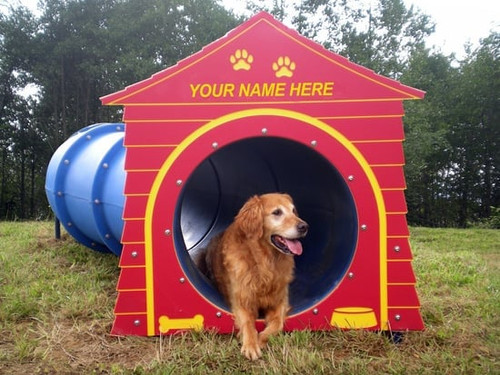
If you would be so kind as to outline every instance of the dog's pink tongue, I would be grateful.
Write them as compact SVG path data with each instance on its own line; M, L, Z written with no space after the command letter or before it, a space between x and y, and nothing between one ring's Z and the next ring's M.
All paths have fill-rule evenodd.
M297 255L301 255L303 250L301 242L299 240L295 240L285 239L288 248L293 254Z

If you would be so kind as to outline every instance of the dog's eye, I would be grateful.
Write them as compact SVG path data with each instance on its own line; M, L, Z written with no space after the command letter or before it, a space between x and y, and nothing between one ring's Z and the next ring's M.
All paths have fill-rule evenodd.
M283 212L282 211L281 209L276 209L271 213L275 216L281 216Z

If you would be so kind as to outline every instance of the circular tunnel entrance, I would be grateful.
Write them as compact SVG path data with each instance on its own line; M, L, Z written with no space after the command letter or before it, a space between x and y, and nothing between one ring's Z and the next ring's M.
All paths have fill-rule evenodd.
M174 230L177 255L187 275L197 290L213 303L224 309L228 309L221 296L202 274L195 267L192 260L214 235L224 230L231 222L245 201L253 195L271 192L285 192L292 196L300 216L310 224L310 230L303 242L304 253L295 259L296 264L295 277L290 289L291 314L298 313L313 306L328 295L339 284L350 264L356 247L357 233L357 217L353 198L343 178L334 166L322 155L306 145L283 138L271 137L261 137L241 140L219 149L202 162L193 172L184 186L176 207Z

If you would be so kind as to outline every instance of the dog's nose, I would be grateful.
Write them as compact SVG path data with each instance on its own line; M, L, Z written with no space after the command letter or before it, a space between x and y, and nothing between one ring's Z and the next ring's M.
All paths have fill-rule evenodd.
M307 233L309 226L306 222L299 222L297 225L297 230L301 235L305 235Z

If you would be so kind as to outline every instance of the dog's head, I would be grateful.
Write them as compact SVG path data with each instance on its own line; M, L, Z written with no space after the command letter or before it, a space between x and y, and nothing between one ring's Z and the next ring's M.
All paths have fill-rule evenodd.
M288 255L300 255L302 252L302 246L299 240L307 234L308 228L308 224L299 218L295 207L291 197L287 194L271 193L253 197L249 199L241 209L235 219L235 223L247 238L256 238L266 241L282 253Z

